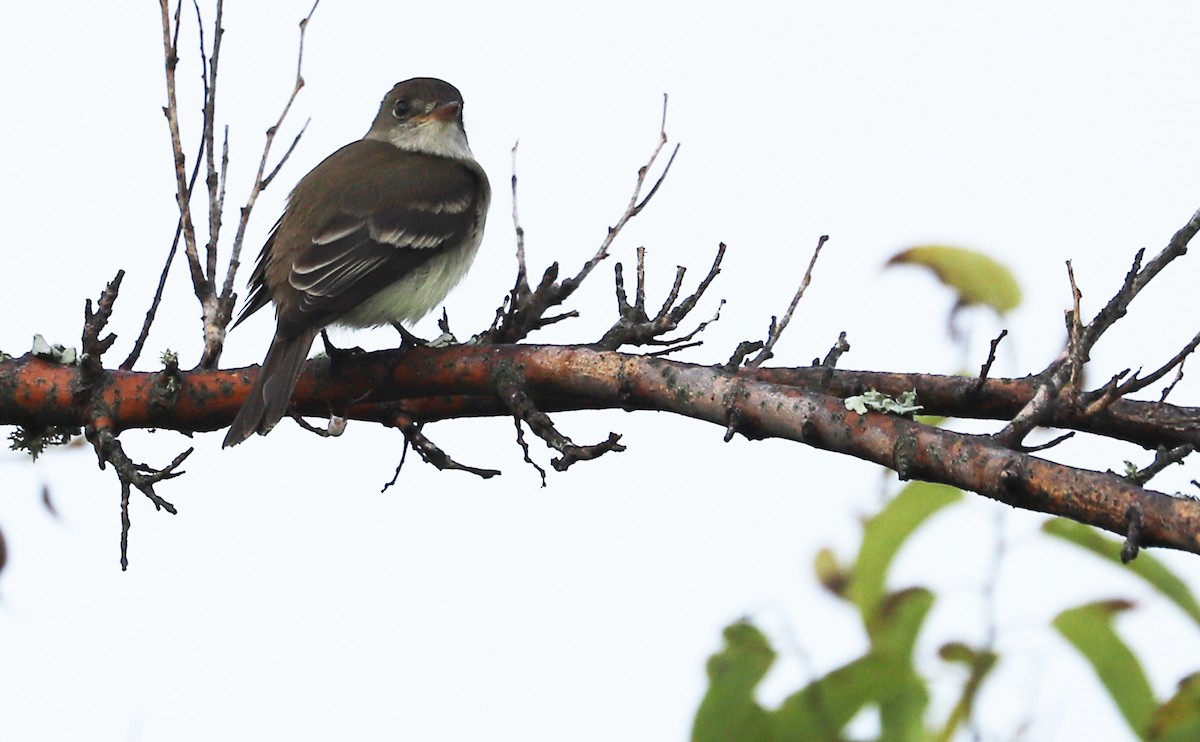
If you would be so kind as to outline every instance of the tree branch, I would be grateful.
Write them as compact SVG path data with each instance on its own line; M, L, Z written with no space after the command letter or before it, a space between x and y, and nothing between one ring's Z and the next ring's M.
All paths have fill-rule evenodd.
M310 360L298 384L293 406L296 413L324 417L330 409L343 410L348 419L394 422L397 399L413 420L512 414L509 406L495 395L494 380L499 367L520 368L522 387L541 412L606 408L667 411L727 428L733 413L737 432L751 438L778 437L853 456L897 470L902 476L951 484L1024 509L1069 517L1125 536L1128 532L1127 511L1135 505L1141 514L1140 543L1200 553L1200 502L1151 491L1110 473L1068 467L1004 447L987 436L962 435L876 412L859 415L845 409L843 398L864 388L916 390L928 413L1001 419L1021 408L1038 389L1035 379L990 379L981 388L973 378L841 371L825 367L786 369L743 369L733 375L720 368L579 347L539 346L460 346L366 353L341 360L332 374L327 359ZM102 391L112 431L142 426L191 431L214 430L227 426L251 386L254 369L180 373L176 395L162 403L157 374L112 371L112 384ZM87 423L71 392L80 370L27 356L0 362L0 390L21 388L32 393L0 396L0 425L35 420L63 425ZM1118 400L1090 419L1059 411L1048 423L1127 440L1154 448L1200 443L1200 411L1160 403ZM370 403L353 403L371 388Z

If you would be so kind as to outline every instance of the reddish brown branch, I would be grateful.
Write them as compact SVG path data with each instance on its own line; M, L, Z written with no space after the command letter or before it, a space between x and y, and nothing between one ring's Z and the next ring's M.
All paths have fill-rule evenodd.
M371 404L360 403L347 409L347 418L393 421L398 398L414 420L512 414L494 393L494 373L502 364L521 369L524 389L540 411L606 408L662 410L710 422L724 430L736 414L738 432L751 437L780 437L847 454L901 471L906 476L955 485L1025 509L1061 515L1127 536L1127 513L1135 504L1141 514L1140 544L1200 552L1200 502L1163 495L1111 474L1068 467L1005 448L987 437L962 435L881 414L858 415L845 409L842 398L871 387L886 393L916 388L928 413L1006 419L1028 402L1037 387L1034 379L989 379L981 389L973 378L853 372L824 368L742 370L734 375L717 368L591 349L548 346L460 346L364 354L341 361L332 375L326 359L310 361L297 386L294 408L299 413L324 417L330 409L343 410L372 388ZM113 371L111 385L102 390L111 429L150 427L192 431L215 430L229 424L258 370L250 368L232 371L201 371L179 374L168 397L157 374ZM77 368L28 357L0 362L0 423L85 424L72 392L79 379ZM1196 410L1151 402L1117 401L1090 419L1051 419L1053 425L1129 440L1151 447L1200 443L1200 417Z

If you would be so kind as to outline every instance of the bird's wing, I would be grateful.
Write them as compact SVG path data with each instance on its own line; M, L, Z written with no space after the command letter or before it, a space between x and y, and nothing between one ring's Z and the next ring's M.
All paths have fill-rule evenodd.
M266 276L267 264L272 253L272 249L276 234L282 221L282 216L273 227L263 247L257 260L248 283L250 291L249 298L243 306L235 322L230 326L230 330L238 326L250 316L270 303L271 298Z
M475 169L457 161L402 152L389 144L365 140L344 148L324 162L298 185L292 202L322 168L335 177L323 179L323 187L333 186L339 206L315 224L309 215L285 213L275 239L296 241L286 280L300 295L293 304L280 307L279 328L285 332L329 324L393 284L430 259L469 240L480 224L480 201L486 189ZM340 155L344 161L329 163Z

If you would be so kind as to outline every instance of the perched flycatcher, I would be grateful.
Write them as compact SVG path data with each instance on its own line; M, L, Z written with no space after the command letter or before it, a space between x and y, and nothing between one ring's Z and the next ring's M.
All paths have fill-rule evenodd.
M282 216L265 243L250 280L250 297L234 326L273 301L278 326L256 382L224 439L223 447L234 446L255 432L266 434L285 414L299 373L316 336L325 326L374 327L393 322L415 322L437 306L466 273L481 243L490 196L488 179L469 149L462 116L463 100L458 90L443 80L416 78L399 83L386 95L367 135L330 155L295 185Z

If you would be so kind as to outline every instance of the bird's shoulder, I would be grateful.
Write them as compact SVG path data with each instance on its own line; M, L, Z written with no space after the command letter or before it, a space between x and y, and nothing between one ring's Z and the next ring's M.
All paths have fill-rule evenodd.
M347 145L329 156L300 181L293 193L292 200L307 203L315 202L313 197L335 198L345 213L369 211L384 198L395 201L436 202L458 194L470 194L479 190L482 172L474 162L403 150L389 143L365 138ZM318 188L325 193L307 193Z

